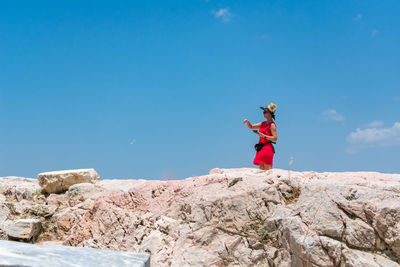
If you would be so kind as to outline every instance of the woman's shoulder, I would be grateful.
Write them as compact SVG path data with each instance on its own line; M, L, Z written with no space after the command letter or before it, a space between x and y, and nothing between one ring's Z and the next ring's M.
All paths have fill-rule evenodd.
M276 125L275 121L272 121L266 125L270 127L273 125L276 127Z

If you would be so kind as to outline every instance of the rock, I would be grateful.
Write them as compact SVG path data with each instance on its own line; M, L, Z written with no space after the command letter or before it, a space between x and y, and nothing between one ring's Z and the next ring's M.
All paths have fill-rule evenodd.
M374 229L366 223L360 219L356 218L355 220L349 219L346 220L345 238L349 245L360 248L368 249L372 249L375 247L376 239Z
M19 177L11 176L6 177L0 177L0 194L2 194L10 199L18 201L25 199L31 200L35 195L41 194L42 188L38 184L37 180L35 179Z
M153 230L155 231L151 231L151 233L143 239L142 244L142 248L144 251L148 251L153 255L159 253L163 248L163 236L161 232L157 230Z
M309 264L313 264L319 266L334 266L334 264L329 256L322 247L318 237L314 232L309 230L307 226L303 223L299 217L289 217L283 219L281 228L282 236L280 241L283 247L292 254L292 264L295 266L300 266Z
M271 266L288 267L292 266L292 262L290 253L286 250L282 249L276 252L276 255L273 261L271 263L269 260Z
M75 184L70 186L67 193L71 196L73 196L85 194L92 193L99 189L100 192L99 188L97 188L95 184L89 183L78 183L80 184Z
M150 262L149 255L144 253L135 253L123 252L112 250L104 250L89 248L79 248L64 246L35 245L17 242L7 241L0 241L0 266L28 266L32 267L49 266L59 267L72 266L94 266L103 267L113 266L118 267L122 266L137 267L150 267Z
M139 186L144 184L148 182L147 180L143 179L131 180L115 179L109 180L102 180L97 184L100 186L104 189L109 190L109 192L115 192L122 191L126 192L130 190L131 188Z
M48 244L63 244L73 246L99 248L151 253L151 265L156 266L359 266L399 266L400 258L400 175L363 172L322 173L312 172L298 172L276 169L264 171L253 168L215 169L208 174L176 181L136 180L103 180L96 184L84 183L72 185L65 194L43 194L39 197L25 198L16 203L14 196L0 194L0 210L2 206L9 220L29 216L42 218L42 232L36 241ZM14 188L13 179L7 179L6 188ZM21 183L21 178L16 178L15 183ZM52 207L49 212L45 212L47 206ZM232 181L238 182L228 187Z
M12 238L18 239L29 240L35 240L38 235L39 235L41 228L41 221L38 219L18 219L14 221L10 220L6 221L4 225L5 231L8 236Z
M6 198L5 196L0 194L0 240L6 240L7 238L7 236L4 229L4 223L8 217L9 215L9 210L5 203L6 202Z
M224 173L222 169L216 168L214 168L210 170L209 173L210 174L223 174Z
M323 248L327 251L330 258L333 259L335 266L339 266L340 264L342 252L343 245L341 242L328 237L322 236L320 236L320 241Z
M383 200L368 203L366 207L366 212L373 221L373 225L372 225L379 235L390 247L397 256L400 257L400 201L395 198L391 198Z
M339 210L334 203L330 198L328 194L325 190L320 190L321 188L318 184L313 186L308 186L303 190L302 194L297 203L302 221L314 229L318 234L330 237L337 238L341 238L344 228L344 223Z
M26 215L32 215L34 216L46 218L52 216L55 212L57 208L55 205L35 204L31 205L29 205L25 207L24 206L23 213Z
M375 254L362 251L358 251L346 248L344 248L342 253L344 261L342 262L343 266L354 267L364 266L373 267L399 267L400 265L380 255Z
M86 213L86 210L74 208L70 208L72 209L64 210L63 212L57 213L54 217L56 221L58 235L62 238L64 238L74 225L82 220L83 215Z
M65 191L69 189L69 187L75 184L84 183L95 183L99 181L100 177L94 169L80 169L76 170L69 170L49 172L42 173L38 174L38 178L39 184L47 193L60 193Z
M57 207L55 205L39 204L33 203L27 200L23 200L19 202L9 202L6 204L13 215L31 216L40 217L44 217L44 218L52 216L55 212Z

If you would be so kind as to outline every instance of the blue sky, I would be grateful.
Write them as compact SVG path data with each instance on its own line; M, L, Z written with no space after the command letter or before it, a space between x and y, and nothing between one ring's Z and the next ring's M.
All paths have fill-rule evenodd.
M64 169L95 168L103 178L177 179L205 174L212 168L256 167L252 164L257 136L242 123L245 118L254 123L264 120L259 107L274 102L278 105L276 121L279 137L273 167L287 169L290 156L294 159L292 168L296 170L333 171L374 171L400 173L399 155L400 143L400 1L226 1L173 1L1 1L0 9L0 176L10 175L35 177L39 172Z

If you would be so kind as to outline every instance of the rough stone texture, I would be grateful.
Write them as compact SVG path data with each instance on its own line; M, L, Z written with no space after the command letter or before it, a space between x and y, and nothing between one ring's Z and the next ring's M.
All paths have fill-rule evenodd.
M5 203L6 203L6 198L4 195L0 194L0 240L8 238L4 230L4 223L8 217L9 215L9 210Z
M346 222L345 239L349 245L354 247L368 249L372 249L375 247L376 239L374 229L366 223L360 219L356 218L355 220L347 219Z
M11 176L7 176L9 177L4 177L0 178L0 193L12 200L19 201L23 199L32 199L35 195L39 195L42 189L38 184L36 179L19 177Z
M390 260L389 260L385 257L367 252L352 250L346 248L342 250L343 256L343 260L342 265L352 267L361 267L359 266L366 267L397 267L400 265Z
M38 178L39 184L47 193L60 193L65 191L69 189L69 187L75 184L84 183L97 183L100 178L96 171L93 169L79 169L77 170L70 170L47 172L38 174Z
M38 219L19 219L14 221L8 220L4 223L4 228L7 235L12 238L28 240L36 239L36 238L40 232L41 228L41 221Z
M314 172L290 172L278 169L263 171L252 168L234 169L212 169L210 174L178 181L134 180L103 180L96 184L85 183L73 185L64 194L36 195L30 198L25 197L15 204L16 197L10 194L3 198L4 206L0 195L0 207L9 209L7 217L14 218L41 218L44 227L37 241L48 244L61 243L73 246L114 249L135 252L147 252L151 254L151 263L155 266L400 266L400 175L369 172L318 173Z
M44 217L44 218L52 216L55 212L57 208L57 206L53 205L41 204L33 203L29 201L25 200L22 200L18 202L9 202L5 204L8 207L12 214L26 217L28 216L33 217L37 217L39 218Z
M34 267L49 266L60 267L75 266L120 267L126 266L133 267L150 267L150 260L148 254L129 253L112 250L102 250L90 248L77 248L65 246L32 245L18 242L6 241L0 241L0 266L25 266Z

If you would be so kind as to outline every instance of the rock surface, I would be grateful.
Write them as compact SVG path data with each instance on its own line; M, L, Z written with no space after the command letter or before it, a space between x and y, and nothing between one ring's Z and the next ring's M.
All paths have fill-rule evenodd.
M39 185L36 179L11 176L7 177L2 177L0 180L0 194L13 199L19 201L23 199L32 199L35 195L39 195L43 189Z
M150 262L149 255L142 253L142 254L122 252L113 250L102 250L90 248L77 248L65 246L32 245L19 242L5 241L0 241L0 266L27 266L31 267L52 266L56 267L79 266L112 267L110 266L121 267L125 266L134 267L150 267Z
M250 168L233 169L212 169L210 174L178 181L134 180L103 180L96 184L76 184L63 194L37 194L30 198L19 192L23 199L18 200L12 193L0 198L0 209L6 209L7 219L32 218L41 218L43 227L37 242L58 242L72 246L114 249L126 251L151 253L151 265L156 266L400 266L400 175L369 172L339 172L335 173L293 172L277 169L266 171ZM8 178L7 182L11 188L12 180ZM0 238L2 228L0 215Z
M84 183L97 183L100 178L96 171L93 169L80 169L76 170L68 170L60 171L46 172L38 174L38 178L39 184L47 193L60 193L65 191L69 189L69 187L75 184Z
M14 221L10 220L6 221L4 224L4 228L7 235L12 238L19 239L29 240L36 239L36 238L39 234L41 230L41 221L38 219L19 219Z

